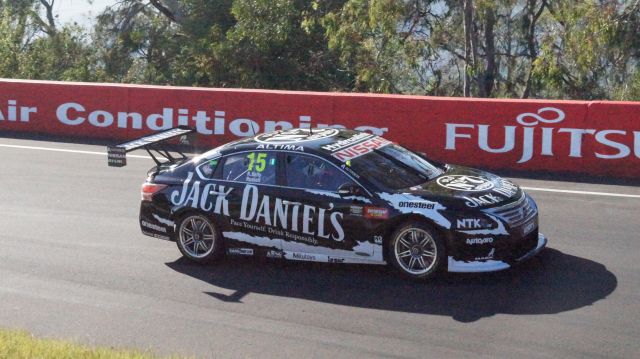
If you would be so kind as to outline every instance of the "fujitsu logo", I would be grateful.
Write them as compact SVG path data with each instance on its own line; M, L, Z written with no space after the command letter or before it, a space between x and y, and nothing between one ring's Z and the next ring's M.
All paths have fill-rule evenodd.
M583 129L579 128L560 128L543 126L561 123L565 118L565 112L555 107L540 108L536 113L522 113L514 119L520 126L511 125L503 126L503 142L495 141L503 147L490 147L489 142L489 134L491 130L492 138L502 131L492 128L498 126L485 125L450 123L446 123L446 150L456 150L457 139L471 139L476 135L479 149L491 153L507 153L514 150L516 142L522 141L522 153L518 163L525 163L532 159L537 149L535 144L539 142L539 154L543 156L555 156L554 151L560 155L567 153L569 157L594 156L601 159L618 159L630 156L632 147L636 157L640 159L640 131ZM591 154L583 153L583 142L592 135L596 142L613 150L608 153L602 153L595 151ZM555 134L568 134L569 148L561 149L554 145ZM466 131L462 129L473 129L477 132Z

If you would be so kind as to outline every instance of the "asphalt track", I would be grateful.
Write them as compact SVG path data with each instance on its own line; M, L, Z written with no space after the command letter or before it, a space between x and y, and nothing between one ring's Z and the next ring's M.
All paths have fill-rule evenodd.
M530 190L540 207L542 231L550 237L549 248L537 258L509 271L478 275L445 275L423 284L404 281L384 267L290 263L232 258L216 265L204 267L184 262L174 244L142 236L137 223L140 185L151 162L143 158L129 158L129 167L108 168L100 146L0 138L0 327L25 329L39 336L71 339L88 344L148 349L156 353L216 357L566 357L639 357L640 345L640 187L517 179L518 184L531 188L579 191L575 193ZM53 148L87 152L62 152L5 145ZM631 195L626 198L605 193Z

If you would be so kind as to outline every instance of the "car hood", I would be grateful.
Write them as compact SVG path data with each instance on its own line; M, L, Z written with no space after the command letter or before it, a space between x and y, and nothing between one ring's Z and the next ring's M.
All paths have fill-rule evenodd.
M518 200L522 195L522 190L514 183L497 175L481 170L460 166L449 165L446 172L424 184L408 188L402 191L405 194L439 202L448 207L475 208L489 208L504 205Z

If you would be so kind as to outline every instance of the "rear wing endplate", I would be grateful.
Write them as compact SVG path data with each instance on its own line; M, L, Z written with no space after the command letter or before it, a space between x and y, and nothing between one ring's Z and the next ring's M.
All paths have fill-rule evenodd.
M169 150L164 142L177 137L183 136L181 143L187 142L187 135L196 131L186 126L180 126L171 129L156 133L152 135L144 136L132 141L107 147L108 165L114 167L121 167L126 166L126 153L142 148L146 150L157 165L176 162L177 160L187 158L183 153L175 149ZM182 157L174 157L171 152L177 153ZM160 156L168 161L162 162L159 160Z

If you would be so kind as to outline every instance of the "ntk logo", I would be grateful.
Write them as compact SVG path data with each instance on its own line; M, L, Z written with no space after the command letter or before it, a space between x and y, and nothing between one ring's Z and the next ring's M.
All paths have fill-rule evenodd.
M462 229L474 229L481 228L481 220L479 219L458 219L456 225L457 223L457 228Z

